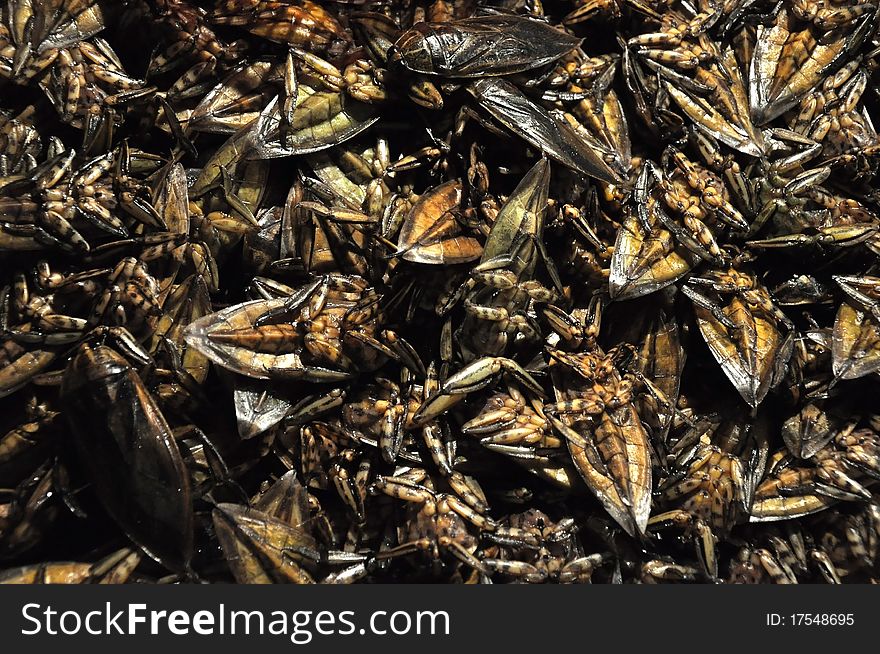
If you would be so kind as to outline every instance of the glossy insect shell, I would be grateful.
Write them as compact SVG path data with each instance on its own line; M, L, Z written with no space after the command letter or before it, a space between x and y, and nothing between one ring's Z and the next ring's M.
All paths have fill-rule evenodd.
M62 403L72 432L76 451L102 505L128 536L151 556L174 571L185 571L188 567L193 548L193 514L189 476L169 426L139 376L126 360L107 346L92 347L86 344L82 346L66 369L61 390Z
M492 15L465 19L448 23L417 23L400 37L393 48L393 57L399 59L403 66L414 72L462 78L470 78L517 73L551 63L577 46L581 40L540 21L505 15Z

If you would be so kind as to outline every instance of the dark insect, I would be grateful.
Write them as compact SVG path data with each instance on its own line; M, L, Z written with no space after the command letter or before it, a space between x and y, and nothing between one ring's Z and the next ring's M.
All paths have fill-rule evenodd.
M519 16L497 14L441 23L418 23L399 37L391 51L390 60L399 62L411 71L454 78L470 78L517 73L550 64L578 46L581 40L541 21Z
M76 449L96 493L104 508L132 540L160 562L176 571L187 571L193 552L193 508L189 474L172 431L157 405L133 367L118 353L106 345L93 346L87 343L81 346L66 370L60 392L62 406L69 423Z

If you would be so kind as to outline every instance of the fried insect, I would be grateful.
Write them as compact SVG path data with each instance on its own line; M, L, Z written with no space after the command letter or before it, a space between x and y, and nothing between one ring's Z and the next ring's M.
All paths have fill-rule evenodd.
M714 271L702 278L691 278L691 285L684 287L686 294L692 299L700 330L716 360L742 397L750 406L757 407L771 389L780 383L792 350L792 325L786 315L775 306L766 289L752 275L730 268L726 272ZM692 286L696 283L706 286L723 298L729 295L730 299L721 307Z
M118 353L106 345L93 346L87 343L81 346L69 365L62 383L61 397L77 450L101 504L131 539L159 562L178 572L188 572L194 546L193 501L188 473L172 431L156 403L131 365Z
M287 473L259 496L251 507L225 503L217 505L212 514L216 532L228 564L236 580L240 583L253 584L280 583L313 584L319 564L328 562L318 549L318 542L312 534L313 524L307 494L292 471ZM333 580L350 582L366 571L365 566L355 563L353 571L335 573ZM358 556L347 556L342 551L331 555L333 563L347 563L364 559Z
M512 515L505 519L488 538L500 544L502 558L484 558L482 562L497 574L507 576L525 583L589 583L595 569L605 562L607 556L601 553L583 556L575 535L576 531L571 518L555 523L540 510L531 509L522 513Z
M456 78L484 77L490 75L507 75L543 66L560 58L579 44L580 40L543 22L520 16L497 14L440 23L418 23L399 37L390 52L391 63L398 62L413 72Z
M652 471L647 435L636 411L634 393L636 380L631 374L621 371L616 360L620 355L620 349L605 353L598 345L597 340L601 318L601 299L592 303L590 309L574 316L558 313L553 316L553 328L559 332L562 339L559 347L548 346L556 403L543 407L554 427L566 440L574 463L587 485L614 519L632 536L644 535L651 507L651 487Z
M122 549L95 563L64 562L44 563L7 570L0 572L0 584L85 584L89 583L108 584L125 584L140 562L140 556L136 551L129 549Z
M373 372L389 358L398 358L405 347L394 335L379 330L382 318L381 298L363 279L355 276L327 275L308 283L289 296L272 300L253 300L204 317L190 324L184 333L187 343L219 365L257 379L303 379L313 381L343 381L360 371Z
M872 428L864 427L855 430L848 428L842 430L823 448L808 460L801 463L797 462L783 452L774 455L766 478L757 486L751 511L751 520L757 522L782 520L816 513L839 501L863 501L871 499L872 493L861 482L862 478L876 479L878 462L878 436Z
M432 480L423 469L404 470L390 477L378 477L372 486L373 492L382 493L407 502L407 517L402 526L398 545L377 552L377 560L385 560L422 552L426 553L435 566L442 565L442 555L446 555L458 562L480 572L486 572L487 568L476 554L479 539L472 533L474 529L492 531L496 528L495 522L485 514L487 507L482 492L473 480L465 484L465 495L435 492Z
M803 96L821 83L829 74L833 74L861 44L871 29L872 19L870 14L852 15L853 20L842 21L827 31L819 31L811 25L798 24L798 9L780 7L772 25L758 27L754 52L750 68L750 94L752 105L752 117L756 124L763 125L795 105Z

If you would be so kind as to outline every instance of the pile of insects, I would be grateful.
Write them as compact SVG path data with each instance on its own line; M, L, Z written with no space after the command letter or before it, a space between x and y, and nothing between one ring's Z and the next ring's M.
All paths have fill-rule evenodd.
M877 583L880 558L880 140L871 119L880 104L880 0L9 0L0 6L0 583Z

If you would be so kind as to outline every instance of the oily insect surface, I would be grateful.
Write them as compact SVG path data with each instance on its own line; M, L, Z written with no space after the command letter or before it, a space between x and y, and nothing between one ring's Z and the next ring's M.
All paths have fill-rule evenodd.
M877 104L880 4L874 0L388 0L351 3L304 0L11 0L0 7L0 578L1 583L681 583L860 583L880 581L880 412L880 298Z

